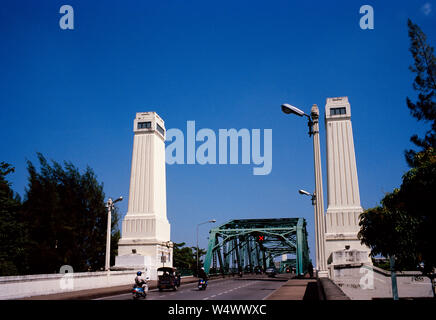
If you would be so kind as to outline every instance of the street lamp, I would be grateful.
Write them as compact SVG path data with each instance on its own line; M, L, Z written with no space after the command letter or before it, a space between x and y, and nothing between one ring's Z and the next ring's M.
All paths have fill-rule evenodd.
M312 194L304 190L299 190L299 193L303 195L310 196L311 196L312 204L313 205L317 204L316 203L316 196L315 192L314 194Z
M286 114L294 114L300 116L300 117L304 116L308 118L309 136L310 137L314 134L313 130L313 126L314 124L312 118L303 111L296 107L289 104L282 104L282 111Z
M197 224L197 244L196 248L197 264L197 276L199 272L199 249L198 238L199 226L203 224L210 223L215 223L216 221L217 220L213 219L211 220Z
M105 259L106 257L105 266L105 270L108 271L110 267L110 252L111 232L111 213L114 207L115 203L124 200L122 196L117 199L113 201L110 197L106 204L107 209L108 207L108 213L107 232L106 253Z
M320 277L327 277L328 273L325 256L325 239L324 241L325 228L323 200L322 179L319 133L319 110L316 104L312 106L310 115L308 115L303 111L296 107L289 104L282 104L281 109L286 114L293 114L301 117L304 116L308 118L309 137L313 137L314 164L315 178L315 191L312 196L312 200L314 204L315 222L316 250L316 256L318 275ZM311 194L303 190L299 193L306 195L311 195Z
M303 111L296 107L289 104L282 104L282 111L287 114L295 114L299 116L307 115Z

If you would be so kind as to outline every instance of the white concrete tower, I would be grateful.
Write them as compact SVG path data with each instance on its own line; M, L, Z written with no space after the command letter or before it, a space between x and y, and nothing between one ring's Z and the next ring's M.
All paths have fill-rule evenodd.
M155 278L156 268L163 266L162 257L165 261L165 266L172 266L172 249L170 243L170 225L167 219L166 210L166 185L165 162L165 130L164 121L154 112L137 113L134 122L134 136L128 206L128 211L123 220L122 227L122 236L118 244L118 255L115 267L129 267L143 265L150 266L150 277Z
M361 251L351 255L355 262L357 256L359 261L363 262L368 260L369 249L361 244L357 237L359 230L359 215L363 210L360 203L360 198L354 144L351 120L351 112L348 97L341 97L337 98L328 98L325 107L325 116L327 159L327 186L328 206L325 218L326 220L326 255L330 264L336 258L331 256L333 252L342 251ZM336 260L350 261L348 253L345 255L338 253Z

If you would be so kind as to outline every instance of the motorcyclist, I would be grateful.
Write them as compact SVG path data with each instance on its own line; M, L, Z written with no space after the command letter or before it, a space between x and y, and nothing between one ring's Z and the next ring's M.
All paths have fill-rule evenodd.
M207 274L206 274L203 266L199 271L198 278L203 279L205 281L209 280L208 279Z
M142 277L142 272L138 270L137 275L135 278L135 285L138 287L142 287L144 290L144 292L147 292L147 280Z

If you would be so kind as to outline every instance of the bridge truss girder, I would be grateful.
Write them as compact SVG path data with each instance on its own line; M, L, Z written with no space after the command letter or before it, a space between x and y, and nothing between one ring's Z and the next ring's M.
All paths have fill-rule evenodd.
M279 219L254 219L232 220L216 228L210 230L208 249L205 259L204 266L206 273L216 272L227 273L243 270L251 269L256 266L260 266L266 268L272 265L275 258L284 254L288 254L295 255L295 265L297 275L304 275L308 270L309 260L309 250L307 240L306 222L304 218L283 218ZM263 235L263 240L258 239Z

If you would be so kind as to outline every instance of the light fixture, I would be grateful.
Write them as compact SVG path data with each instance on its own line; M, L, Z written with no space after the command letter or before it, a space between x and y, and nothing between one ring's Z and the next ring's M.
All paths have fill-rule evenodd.
M303 111L296 107L289 104L282 104L282 111L286 114L295 114L299 116L301 116L305 115L304 111Z
M308 192L304 190L299 190L299 193L303 195L312 196L310 195L313 195Z

